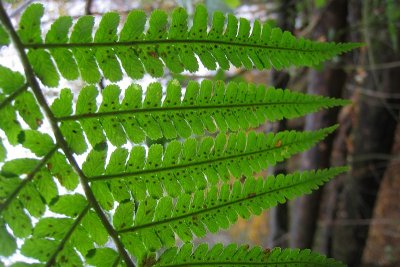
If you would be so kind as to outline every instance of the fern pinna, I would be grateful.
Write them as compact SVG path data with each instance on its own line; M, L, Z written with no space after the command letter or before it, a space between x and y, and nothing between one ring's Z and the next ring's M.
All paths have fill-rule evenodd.
M155 82L144 88L134 83L124 89L113 83L101 90L95 85L103 77L112 82L120 81L125 74L135 80L147 73L160 78L166 66L172 73L197 70L200 62L208 69L228 69L231 65L262 70L273 67L279 69L291 66L312 66L359 46L355 44L319 43L294 37L289 33L256 21L252 25L246 20L216 12L209 25L206 9L202 6L197 7L192 23L188 23L188 15L183 8L175 9L170 18L162 11L153 11L148 22L144 11L131 11L118 33L119 17L116 13L104 13L97 30L92 16L84 16L75 21L70 17L59 17L43 36L40 20L45 10L41 4L31 4L22 14L17 31L0 3L0 44L8 47L12 41L24 68L24 74L0 65L0 127L3 139L0 143L1 170L0 175L0 252L3 262L21 266L26 263L15 263L21 253L27 261L39 266L136 266L344 266L341 262L304 250L274 248L265 250L255 247L216 244L210 247L205 243L193 248L192 239L227 228L241 217L245 219L277 204L312 191L335 176L346 171L346 167L307 171L284 175L261 177L261 171L311 147L335 130L335 126L312 132L285 131L276 133L258 133L252 129L266 122L299 117L318 110L348 104L345 100L310 95L253 84L203 80L200 84L191 80L183 89L178 81L172 80L165 86ZM68 89L62 89L50 106L43 92L44 87L57 87L61 77L70 80L80 79L87 83L76 96ZM11 147L20 145L31 152L31 157L10 158ZM177 248L178 240L185 244Z

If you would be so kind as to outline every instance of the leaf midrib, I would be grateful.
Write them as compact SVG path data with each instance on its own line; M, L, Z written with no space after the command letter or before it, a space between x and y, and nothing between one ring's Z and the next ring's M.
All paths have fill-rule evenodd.
M233 109L239 108L254 107L266 106L279 105L306 105L317 104L322 107L322 104L330 101L327 99L320 99L320 102L314 101L307 101L299 102L291 101L273 102L251 103L225 104L206 105L186 106L165 106L149 108L138 108L123 110L102 112L90 113L74 114L76 115L58 117L57 120L59 121L76 120L80 120L92 118L96 118L110 116L115 116L127 114L132 114L154 112L182 111L186 110L217 109L222 109L220 108L228 109L232 108Z
M202 209L195 212L190 213L181 215L176 217L172 217L161 221L157 221L132 227L119 230L118 233L133 232L138 231L138 230L155 226L164 224L173 221L178 221L185 218L198 215L203 213L207 213L217 209L223 208L232 205L248 200L259 197L279 191L298 186L302 184L309 183L313 181L321 179L321 173L312 173L317 176L312 179L304 179L297 183L283 186L283 187L276 188L253 195L248 196L236 200L211 207L206 209ZM329 169L324 172L328 172ZM301 174L304 175L304 173Z
M90 204L87 204L84 209L80 212L79 216L74 220L74 222L69 229L59 244L46 264L45 267L49 267L54 265L56 261L56 259L58 255L63 249L65 245L73 234L75 230L79 225L82 220L90 209Z
M23 44L25 48L40 49L64 48L103 47L116 47L120 46L124 47L141 46L151 45L168 44L206 44L225 45L241 47L247 47L264 49L289 51L300 52L312 53L321 52L328 52L320 49L304 49L298 48L280 47L268 45L244 43L227 41L216 40L200 39L163 39L161 40L136 40L132 41L112 42L102 42L80 43L52 43L30 44ZM332 52L333 48L327 51Z
M238 154L222 157L215 159L211 159L189 163L184 164L158 168L156 169L152 169L142 170L134 172L127 172L115 174L102 175L96 176L88 177L89 181L96 181L127 177L128 176L136 176L145 175L162 172L176 169L189 168L198 165L208 164L231 159L236 158L249 156L257 154L265 153L266 152L284 148L300 142L306 142L313 138L307 137L302 140L298 140L295 142L284 144L278 147L270 147L266 149L259 150L245 153ZM313 132L317 134L322 132ZM314 141L317 141L321 138L319 138Z

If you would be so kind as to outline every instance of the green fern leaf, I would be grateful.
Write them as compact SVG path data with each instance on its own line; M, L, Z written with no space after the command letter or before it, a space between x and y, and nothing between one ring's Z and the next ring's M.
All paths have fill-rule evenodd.
M268 121L299 117L321 109L348 104L345 100L329 98L284 90L271 88L266 89L263 85L257 85L232 82L226 85L222 82L213 82L205 80L201 84L190 82L183 97L181 93L182 89L177 81L173 80L167 85L165 98L162 102L162 86L158 83L153 83L148 86L144 99L141 88L137 85L132 85L126 89L124 98L120 104L120 89L115 85L107 86L102 92L102 104L97 108L96 99L98 91L94 86L84 87L79 95L75 114L71 116L72 108L72 93L68 91L62 91L60 98L55 100L52 106L60 106L57 110L53 108L63 130L63 124L78 120L90 143L93 147L106 141L105 136L115 146L120 146L126 143L127 139L135 143L143 142L146 135L152 139L166 138L173 139L179 136L188 139L192 134L201 135L206 129L210 132L223 131L237 131L259 126ZM82 140L79 147L83 153L86 148L80 128L76 125L76 132L72 135L66 135L67 141L76 142ZM62 113L58 109L69 110ZM77 151L78 145L72 151ZM71 142L70 147L75 147Z
M42 159L21 158L8 161L3 164L0 175L0 213L6 210L9 205L14 201L16 201L23 205L22 207L26 208L32 216L37 217L41 216L45 210L45 203L49 204L58 194L57 186L53 180L53 176L59 179L60 184L70 190L75 188L78 184L78 180L77 176L68 165L64 156L55 150L58 150L54 145L50 150L50 144L51 140L49 136L28 131L28 137L23 146L30 147L36 154L45 155ZM45 136L39 141L39 145L48 142L48 149L46 153L43 150L43 148L38 146L38 142L31 140L31 133L33 137L38 136ZM53 164L57 164L53 169ZM47 168L43 167L47 164ZM22 179L23 175L27 175Z
M78 79L79 75L78 67L74 59L71 51L67 49L62 48L50 50L50 52L56 64L58 69L64 78L70 80ZM67 42L69 38L67 33L72 25L72 21L71 17L62 16L57 19L52 25L46 36L45 42L50 43Z
M81 196L76 194L74 195L65 195L60 199L51 207L52 211L69 216L67 218L47 217L43 218L36 224L31 237L25 241L21 249L23 255L34 258L40 261L45 262L50 265L55 262L64 265L82 266L82 261L75 249L84 255L94 248L93 241L88 232L81 224L83 220L88 213L89 207L81 202L85 199ZM70 212L68 205L77 205L72 208L73 212ZM77 217L73 219L69 217Z
M66 245L57 256L55 262L62 266L84 266L81 258L77 251L74 249L72 245L68 246L69 245Z
M60 129L71 150L72 151L79 155L83 153L87 150L87 146L81 126L76 122L72 121L67 121L69 122L64 122L60 124Z
M1 172L2 175L8 177L12 177L17 176L23 174L28 174L33 170L34 170L40 161L38 159L28 158L18 158L5 162L2 167Z
M15 252L17 248L17 244L15 239L7 230L4 224L2 223L0 226L0 240L2 241L0 244L0 255L5 257L10 256Z
M44 13L43 5L35 3L36 4L29 5L22 15L19 24L18 34L21 42L26 43L41 43L43 42L41 34L40 20Z
M45 203L49 204L58 194L57 186L54 181L53 177L57 178L61 185L70 190L75 189L78 183L78 177L66 160L65 156L55 150L58 148L52 144L52 139L47 135L34 131L26 130L22 135L24 139L23 146L30 148L36 155L43 155L43 159L23 158L14 159L4 163L0 173L0 213L7 210L10 205L15 201L19 203L14 207L19 207L20 204L29 211L30 214L35 217L40 217L45 210Z
M26 148L27 148L33 152L36 156L40 157L44 156L50 152L55 146L52 138L47 134L42 133L38 131L32 130L27 130L20 133L18 138L20 143Z
M33 184L29 183L20 191L18 198L21 202L24 207L29 213L31 215L37 218L43 215L46 209L45 204L39 192L35 186Z
M110 209L113 203L110 191L114 196L115 201L122 201L130 198L129 190L140 201L146 194L146 188L151 197L158 198L163 195L164 189L170 196L175 196L183 190L189 193L206 187L208 183L215 184L220 180L228 180L231 176L239 178L243 175L250 176L289 157L294 154L308 149L334 130L335 126L312 132L303 132L287 131L274 134L256 134L255 132L232 134L228 138L223 134L219 134L215 139L208 137L200 141L189 139L182 144L176 141L169 143L165 149L159 144L151 145L146 158L144 147L134 146L129 156L125 149L118 149L112 153L107 169L104 169L107 150L92 150L83 164L83 171L93 185L100 183L106 184L93 188L100 200L107 197L109 205L103 204L103 208Z
M163 11L157 10L150 15L148 31L145 31L146 17L143 11L132 11L128 16L122 30L118 34L119 15L111 12L104 14L92 39L94 19L88 16L81 17L73 27L71 36L68 41L67 33L71 25L72 18L61 17L52 26L43 44L39 24L44 8L37 3L28 7L22 16L18 33L25 48L29 49L28 56L37 75L46 86L57 86L59 78L50 57L51 55L57 64L70 62L71 70L66 70L63 64L59 73L69 80L75 78L78 66L84 81L95 84L100 78L100 69L103 76L111 81L118 81L122 79L122 67L131 78L137 79L142 77L145 71L156 77L162 77L164 65L174 73L179 73L185 70L193 72L198 70L199 66L196 56L200 59L201 63L210 70L215 70L218 66L223 69L228 69L231 64L238 67L265 69L273 67L279 69L293 65L300 66L313 66L340 54L360 46L355 43L321 43L296 38L288 32L283 32L278 28L271 28L268 24L262 25L256 20L252 27L247 19L238 19L232 15L225 16L217 11L214 15L209 32L208 29L208 15L205 7L200 5L196 8L191 29L188 28L188 15L183 8L176 8L171 16L171 23L168 22L168 17Z
M103 75L111 81L118 81L122 79L122 72L119 63L115 54L114 50L111 48L98 47L93 49L97 61L99 66L102 71ZM110 12L105 14L102 18L98 29L95 34L94 41L96 43L115 43L118 39L117 33L117 29L119 22L119 15L116 13Z
M2 162L6 159L7 155L7 151L5 147L4 146L2 139L0 139L0 162Z
M10 204L2 213L4 220L13 232L14 237L22 238L26 237L31 234L32 228L32 223L30 217L26 214L20 201L19 200L15 200L10 203Z
M19 112L19 114L23 119L29 126L32 129L36 129L40 126L41 126L43 119L43 115L40 109L34 96L31 92L22 92L15 100L14 105L15 109Z
M116 251L113 250L109 248L98 248L91 250L87 256L87 263L94 266L99 267L103 267L116 266L115 263L120 259L119 256Z
M72 51L76 60L81 76L83 80L90 83L94 83L98 82L101 78L93 51L89 48L79 49L74 48ZM89 16L82 16L77 22L74 26L72 33L71 32L70 42L74 42L78 43L80 42L89 43L93 43L92 32L94 24L94 18Z
M18 34L20 38L21 42L28 44L43 43L41 34L40 21L44 13L44 7L40 4L33 4L28 6L22 15L20 20ZM59 76L55 66L52 61L50 53L44 50L30 50L27 54L29 61L32 65L32 67L36 74L43 83L44 84L51 87L56 87L59 82Z
M44 117L37 103L33 94L27 90L28 86L25 82L25 80L21 73L12 71L10 69L0 65L0 117L2 118L0 121L0 127L6 134L10 143L13 145L17 144L18 136L22 129L17 119L16 114L17 111L22 118L28 125L32 129L37 129L42 123L43 117Z
M184 194L180 195L175 202L171 197L166 196L157 201L152 198L141 201L135 214L133 224L129 227L130 218L125 218L125 228L117 229L122 236L128 233L125 240L131 239L133 235L136 235L135 241L140 241L147 250L153 251L163 246L169 246L174 243L173 238L175 233L185 242L191 241L193 236L202 237L206 234L206 229L214 234L221 228L226 229L240 217L247 219L253 214L259 215L264 210L281 203L303 194L308 194L330 179L339 174L347 171L346 166L316 171L298 172L287 175L269 176L265 180L261 179L247 178L243 186L239 180L230 186L228 181L219 186L212 186L203 191L196 191L193 195ZM139 251L135 250L130 252L136 255Z
M235 244L230 244L225 247L221 244L217 244L208 249L208 245L203 243L199 245L194 250L192 244L185 244L179 249L175 247L169 249L164 252L153 266L158 267L177 266L193 266L197 265L206 266L264 266L274 266L278 267L282 266L319 266L344 267L345 265L341 262L313 252L308 249L301 250L297 249L287 249L275 248L271 250L264 250L259 247L254 247L250 249L247 245L238 246Z
M55 99L50 107L52 112L53 112L54 116L58 117L59 116L67 116L72 114L72 106L69 104L72 103L73 97L73 96L70 90L65 88L61 90L59 97Z
M21 248L21 252L23 255L37 259L43 262L45 262L56 249L57 247L57 241L55 240L41 238L41 239L27 239Z
M87 231L90 236L90 237L96 244L100 246L104 246L108 240L109 237L107 232L97 215L97 214L92 211L89 211L84 218L83 217L82 224L83 228Z
M6 46L10 44L10 38L7 32L2 24L0 22L0 49L2 46Z
M62 186L69 190L73 190L78 186L79 182L78 176L73 170L71 166L67 161L66 157L62 154L59 152L55 152L49 160L47 166L48 170L51 174L53 176L57 179Z
M12 192L17 188L20 181L18 178L14 177L6 177L2 175L0 175L0 198L2 205L4 205L3 203L11 193Z
M69 218L62 218L46 217L44 218L43 218L36 224L32 235L36 238L46 238L46 237L55 239L56 240L62 240L68 231L68 229L72 226L73 222L73 219Z
M30 220L26 215L24 210L18 211L23 208L32 216L37 218L42 216L46 209L46 204L50 204L57 197L58 193L57 186L54 181L52 175L56 176L65 187L61 176L65 175L67 179L66 185L70 188L75 188L78 182L76 174L72 172L71 167L67 164L66 166L66 159L58 152L56 152L57 148L49 136L33 130L27 130L20 135L20 139L23 145L39 156L43 156L43 159L22 158L10 160L4 163L1 170L0 181L0 213L4 213L6 219L8 213L18 213L19 215L10 215L12 220L19 217L24 225L29 230L26 219ZM62 164L53 169L52 163ZM62 171L58 168L63 168L61 175L56 171ZM11 222L16 224L18 228L19 223ZM45 164L47 164L47 168L44 168ZM52 169L50 173L49 169Z
M22 74L0 65L0 117L2 118L0 121L0 127L5 133L10 144L15 145L17 144L18 136L19 132L22 130L21 126L16 117L16 108L18 108L22 117L34 130L38 127L37 123L31 123L35 116L39 119L44 117L41 114L37 115L38 107L36 103L32 103L31 94L30 92L26 92L27 87L28 87ZM20 104L26 99L30 102L25 104L25 108L28 104L29 106L35 114L26 114L31 111L25 110L24 106ZM14 101L18 98L18 104ZM21 96L22 92L26 95ZM17 104L15 107L14 104Z
M12 70L1 65L0 66L0 85L1 93L5 95L9 95L13 93L25 85L25 79L24 77L21 73L13 71Z
M58 195L59 194L57 186L53 178L49 172L48 170L42 170L36 174L33 179L35 186L47 204L50 204Z
M7 138L7 139L11 145L15 145L18 144L18 136L22 130L22 128L17 118L16 112L14 107L9 105L4 105L0 111L0 129L3 130ZM0 101L3 101L4 99L2 95L0 95Z
M62 214L71 217L75 217L79 215L80 211L84 209L84 208L87 204L85 197L79 194L74 194L72 195L62 195L58 198L56 199L54 203L51 203L50 208L51 211L55 213Z

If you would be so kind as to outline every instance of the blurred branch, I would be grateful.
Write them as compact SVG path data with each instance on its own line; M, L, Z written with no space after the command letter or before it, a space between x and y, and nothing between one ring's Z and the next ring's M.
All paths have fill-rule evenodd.
M92 15L91 9L93 2L93 0L86 0L85 9L85 15Z
M369 65L347 65L343 67L346 71L353 70L357 69L362 68L365 70L372 70L370 71L377 70L382 70L387 69L400 67L400 61L392 61L394 62L377 63Z
M330 4L333 0L329 0L325 5L316 16L312 18L310 22L307 26L307 27L300 31L298 35L299 36L304 36L302 37L308 36L313 32L317 25L319 25L319 24L324 17L325 12L327 11Z
M356 88L348 87L347 90L353 92L357 91L361 93L363 95L375 98L388 99L400 99L400 93L392 93L379 91L375 91L370 89L362 88Z
M400 222L399 220L396 220L388 218L381 218L377 219L344 219L328 221L328 220L323 221L319 221L318 224L326 226L327 225L339 225L344 226L351 225L355 226L360 225L372 225L376 224L387 225L398 225Z

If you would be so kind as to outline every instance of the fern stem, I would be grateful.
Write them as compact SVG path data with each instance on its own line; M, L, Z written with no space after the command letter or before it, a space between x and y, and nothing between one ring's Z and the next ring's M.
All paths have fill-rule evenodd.
M74 220L74 222L59 244L54 252L48 261L47 261L45 266L48 267L53 266L55 263L56 258L58 255L63 249L66 243L69 239L73 233L76 228L80 223L89 210L90 209L90 205L87 205L81 212L78 217Z
M307 105L316 103L311 101L303 102L287 101L285 102L272 102L254 103L250 103L229 105L225 104L221 105L207 105L187 106L167 107L145 108L141 108L125 110L91 113L87 113L61 117L55 118L59 121L78 120L82 120L92 118L104 117L109 116L115 116L127 114L136 114L153 112L155 113L159 113L171 111L199 110L216 110L228 108L230 109L252 107L261 107L273 105Z
M5 201L5 202L0 204L0 215L3 211L3 210L7 208L12 201L12 200L16 198L21 190L26 186L26 184L32 180L37 172L42 168L51 157L58 148L58 146L54 146L40 161L35 167L28 175L25 179L23 179L16 189L9 195Z
M25 84L15 91L0 103L0 110L1 110L11 102L20 94L25 91L28 87L28 83L25 83Z
M297 183L290 184L290 185L272 189L258 194L251 194L243 198L238 199L230 202L225 203L209 208L204 208L198 211L170 218L160 221L153 222L136 226L131 227L119 230L118 233L133 232L143 229L163 224L174 221L177 221L189 217L196 216L200 214L205 213L235 204L251 199L274 193L275 192L283 190L303 184L308 183L315 180L319 180L321 178L317 176L313 179L307 179Z
M89 185L89 181L80 168L71 151L69 148L67 143L62 134L55 117L47 103L33 70L30 64L23 45L12 24L4 8L2 0L0 2L0 20L9 33L18 53L22 63L26 77L27 82L29 83L38 102L43 109L49 121L56 139L57 143L63 151L68 160L78 175L88 201L99 217L102 223L113 240L119 252L124 259L126 265L130 267L134 267L135 265L128 254L119 238L117 233L102 210L93 193Z
M321 50L313 49L305 49L282 47L277 47L268 45L256 44L242 43L238 42L217 40L197 39L176 39L178 40L170 39L165 39L163 40L142 40L119 42L109 42L87 43L52 43L30 44L22 44L24 48L31 49L43 49L66 48L70 49L75 48L81 48L88 47L86 48L97 47L123 47L144 46L153 45L157 46L161 44L201 44L218 45L216 46L222 45L242 47L246 47L263 49L278 50L298 52L305 52L310 53L321 52Z
M116 174L101 175L97 176L88 177L91 182L94 182L104 180L117 179L125 177L133 176L137 176L157 173L161 172L166 171L189 168L198 165L206 165L212 163L243 157L264 153L269 151L273 151L279 149L283 149L287 147L297 143L296 141L291 143L283 144L282 146L269 148L240 154L227 156L214 159L199 161L192 163L171 166L167 167L163 167L155 169L150 169L133 172L128 172ZM305 142L305 140L301 140L301 142Z

